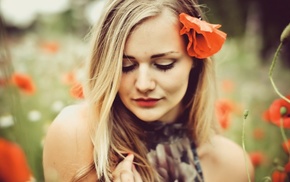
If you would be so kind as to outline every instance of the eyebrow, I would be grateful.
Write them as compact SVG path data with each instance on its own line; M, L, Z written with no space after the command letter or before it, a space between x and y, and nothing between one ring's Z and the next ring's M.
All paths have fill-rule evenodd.
M156 58L158 58L166 56L170 54L179 53L175 51L170 51L163 53L155 54L150 57L151 59ZM133 59L137 59L133 56L132 56L124 54L123 57L124 58Z

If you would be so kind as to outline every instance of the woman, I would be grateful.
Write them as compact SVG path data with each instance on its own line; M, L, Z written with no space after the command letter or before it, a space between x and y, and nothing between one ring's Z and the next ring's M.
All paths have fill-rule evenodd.
M65 108L53 122L47 134L44 149L44 170L46 182L57 178L61 181L112 181L116 182L131 181L141 182L168 181L244 182L248 180L248 174L253 179L253 169L250 164L246 165L242 148L218 134L218 128L214 114L215 92L214 62L208 58L220 49L227 35L217 29L218 25L209 24L201 20L202 15L199 7L194 0L110 0L105 8L102 16L92 31L93 39L92 51L87 70L88 76L85 89L86 103Z

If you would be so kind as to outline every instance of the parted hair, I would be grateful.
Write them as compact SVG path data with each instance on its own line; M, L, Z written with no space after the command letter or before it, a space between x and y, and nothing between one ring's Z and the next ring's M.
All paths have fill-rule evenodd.
M163 181L158 174L150 165L146 157L147 149L141 139L143 134L141 128L134 122L137 118L123 105L118 95L118 90L122 73L122 63L125 45L128 37L135 27L141 24L148 19L158 16L165 9L169 10L174 18L178 19L179 13L185 13L195 17L201 17L205 18L200 7L195 0L109 0L104 8L102 15L90 32L91 40L91 53L87 63L87 79L85 85L85 96L89 106L90 119L89 119L91 139L94 147L94 160L91 165L79 171L76 175L73 181L80 181L92 170L96 170L98 181L112 181L112 171L119 161L123 159L126 154L131 153L135 156L134 163L144 182L145 181ZM193 141L198 145L209 140L210 136L217 132L217 128L214 110L215 100L215 79L214 64L210 58L204 59L197 59L193 57L194 66L191 71L189 81L188 88L182 102L184 104L188 120L186 124L189 129ZM185 36L185 42L188 42Z

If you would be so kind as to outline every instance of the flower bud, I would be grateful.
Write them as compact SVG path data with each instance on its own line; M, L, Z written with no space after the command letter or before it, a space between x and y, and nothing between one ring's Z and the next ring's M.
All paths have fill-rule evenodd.
M243 114L245 120L248 116L249 114L249 113L248 109L247 111L246 109Z
M284 43L288 41L290 41L290 22L284 29L281 35L280 40L283 44Z
M287 112L287 108L283 106L280 108L280 112L281 116L284 116Z

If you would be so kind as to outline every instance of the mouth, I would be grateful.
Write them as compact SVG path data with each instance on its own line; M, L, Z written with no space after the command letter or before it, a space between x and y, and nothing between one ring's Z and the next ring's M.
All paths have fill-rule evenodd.
M161 99L149 98L139 98L137 99L133 99L137 104L138 106L143 107L152 107L156 105Z

